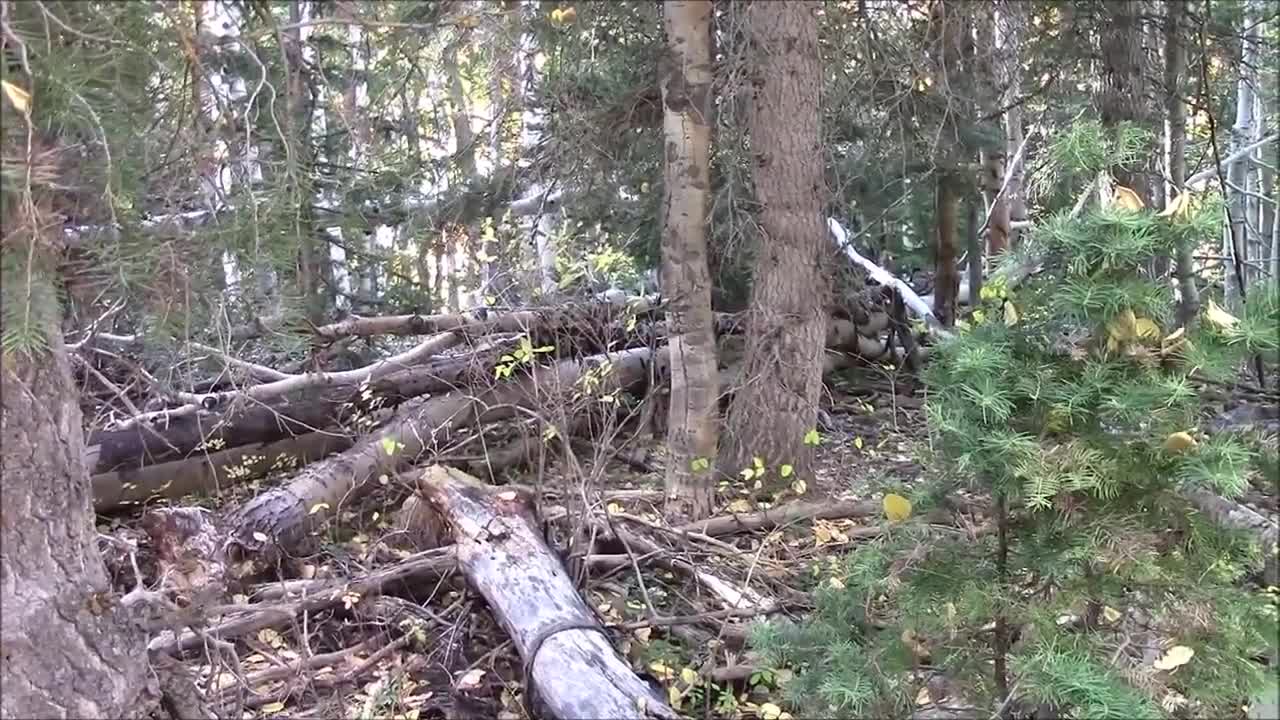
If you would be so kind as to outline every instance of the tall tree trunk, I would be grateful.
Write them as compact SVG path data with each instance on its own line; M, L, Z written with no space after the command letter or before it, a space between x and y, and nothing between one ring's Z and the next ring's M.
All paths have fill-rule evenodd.
M1009 246L1011 211L1007 193L1000 193L1006 170L1006 157L1002 105L1001 80L1003 59L996 44L996 26L1000 21L997 4L981 7L982 15L976 19L977 51L975 55L976 72L979 76L979 89L982 113L991 118L990 128L993 141L984 142L980 150L980 162L982 166L981 189L988 207L987 227L988 231L987 254L994 258L1007 250ZM971 280L971 304L976 304L976 292ZM982 268L980 259L977 267ZM974 258L969 262L973 266Z
M1248 261L1249 233L1247 195L1243 192L1247 185L1251 158L1246 156L1229 165L1227 174L1230 222L1224 233L1223 252L1227 266L1224 301L1228 308L1239 312L1246 290L1242 263ZM1231 130L1231 150L1233 154L1244 148L1253 137L1255 87L1257 78L1254 68L1257 63L1259 39L1259 15L1257 5L1250 0L1245 3L1245 11L1242 21L1240 66L1236 98L1236 118Z
M1166 3L1166 13L1164 33L1165 47L1165 103L1168 156L1167 166L1172 199L1184 191L1186 175L1186 111L1181 92L1186 68L1186 48L1181 36L1185 29L1186 5L1180 2ZM1179 295L1178 322L1185 326L1199 313L1200 303L1199 291L1196 283L1192 243L1188 241L1177 245L1175 260L1175 275L1178 281Z
M669 299L671 390L667 433L669 453L665 478L668 515L698 518L711 514L715 483L712 466L718 453L718 370L707 246L710 197L709 161L711 125L711 0L675 0L662 5L668 51L663 63L661 85L664 102L665 168L665 201L662 247L662 286Z
M1142 70L1143 62L1142 3L1138 0L1105 0L1105 9L1101 48L1103 68L1103 87L1099 100L1102 123L1108 127L1115 127L1124 121L1146 129L1150 124L1149 114L1145 103L1145 82ZM1132 167L1115 166L1111 172L1118 183L1133 190L1149 206L1153 205L1152 185L1150 181L1148 163Z
M729 413L724 469L734 474L758 456L772 467L790 463L803 477L812 466L812 447L803 440L816 425L826 324L825 306L828 279L822 265L827 239L822 210L827 194L823 172L819 103L822 80L816 15L820 2L756 2L748 6L748 24L754 48L756 91L749 122L754 158L753 170L763 234L754 269L742 387L736 392Z
M63 340L55 321L57 307L41 313L49 318L40 329L48 336L49 348L35 357L6 352L0 360L0 445L3 449L3 481L0 485L0 569L0 674L4 678L0 718L72 717L135 717L144 714L138 707L148 676L145 636L133 623L113 593L98 546L78 401ZM54 297L52 287L34 297ZM6 236L5 253L16 252Z
M1000 55L997 62L998 83L1005 88L1002 101L1008 109L1005 114L1006 155L1008 164L1004 171L1008 174L1005 194L1008 199L1010 224L1008 240L1009 247L1017 247L1021 231L1013 228L1013 224L1027 220L1027 211L1024 187L1025 149L1021 156L1018 152L1024 142L1023 116L1021 106L1012 106L1022 92L1021 84L1022 78L1020 59L1022 34L1025 22L1025 11L1023 3L1018 0L1010 0L1001 4L996 25L996 44Z
M955 323L959 285L959 275L956 261L958 204L961 193L958 187L961 183L954 174L940 170L936 175L935 202L935 223L936 227L934 252L936 270L935 274L934 313L943 325L949 327Z
M301 24L303 17L302 0L291 0L289 7L289 21L292 28L286 31L282 40L286 65L286 169L293 210L294 235L299 241L299 282L305 304L306 317L313 323L322 323L327 304L323 292L324 267L328 264L328 246L319 242L313 228L311 212L312 198L310 179L312 172L311 144L310 139L312 106L303 61Z

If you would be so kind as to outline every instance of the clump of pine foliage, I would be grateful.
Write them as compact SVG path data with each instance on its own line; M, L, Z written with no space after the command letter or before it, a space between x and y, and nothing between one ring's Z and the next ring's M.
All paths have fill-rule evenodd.
M916 504L924 507L959 483L992 502L987 533L946 535L908 522L836 563L816 568L818 609L805 624L761 623L753 642L770 666L797 669L787 693L805 714L903 718L916 708L940 701L1025 716L1040 706L1077 718L1233 717L1276 679L1265 658L1275 650L1277 620L1274 593L1256 582L1265 559L1253 540L1211 524L1179 492L1199 487L1232 499L1245 491L1257 452L1244 435L1196 431L1203 407L1195 378L1227 379L1259 355L1269 365L1276 361L1280 300L1275 286L1253 290L1239 319L1211 303L1191 327L1175 327L1175 299L1169 285L1146 272L1153 258L1171 256L1177 244L1213 239L1222 223L1222 206L1216 197L1185 198L1163 213L1134 206L1119 189L1114 202L1079 214L1063 211L1040 225L1027 249L1043 258L1043 271L1013 292L997 283L984 289L982 305L955 339L940 345L927 371L929 421L949 485L921 490ZM1081 160L1068 174L1088 176L1101 170L1113 153L1057 153L1058 161ZM927 681L938 673L948 678L946 687Z

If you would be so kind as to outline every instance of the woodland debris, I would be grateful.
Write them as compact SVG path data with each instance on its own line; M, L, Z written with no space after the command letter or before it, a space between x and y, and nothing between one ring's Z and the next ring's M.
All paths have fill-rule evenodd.
M574 587L566 571L539 534L531 497L518 490L487 487L463 472L436 465L425 470L419 490L446 519L453 532L458 562L472 585L485 597L494 615L509 634L524 663L526 701L534 689L553 717L562 718L597 717L679 717L618 655L605 631Z
M352 597L363 597L383 593L395 582L418 582L425 578L439 577L456 567L454 548L446 547L419 553L395 564L360 577L331 581L302 580L273 583L255 595L263 599L279 599L283 601L270 604L258 603L240 606L224 606L220 609L235 615L199 633L188 631L175 638L172 633L164 633L154 638L149 645L150 651L172 653L189 651L200 647L207 637L215 641L235 638L266 628L287 625L303 612L312 612L346 602Z
M597 397L645 382L650 377L655 359L661 362L663 353L654 354L644 347L608 355L562 361L552 366L535 366L528 375L502 383L475 395L459 392L414 401L401 409L389 425L359 441L353 448L306 468L286 486L263 493L235 512L235 539L244 551L260 551L272 544L285 549L301 540L308 528L330 516L343 502L349 502L366 488L366 484L381 474L391 478L399 468L410 465L447 442L458 429L514 416L519 408L562 407L575 391Z
M881 504L870 501L847 501L825 502L796 502L784 504L761 512L718 516L689 523L673 528L678 531L716 536L776 527L806 520L821 519L836 519L878 516L882 511Z
M142 504L156 497L174 499L197 493L215 492L232 484L263 475L275 469L292 469L351 447L355 440L346 434L325 431L319 431L268 443L256 443L218 452L197 454L189 459L95 474L91 479L95 512L102 513L124 506Z

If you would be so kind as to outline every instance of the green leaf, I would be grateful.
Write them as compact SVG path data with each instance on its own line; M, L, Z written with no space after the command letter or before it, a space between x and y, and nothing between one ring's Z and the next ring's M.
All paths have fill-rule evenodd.
M783 479L790 477L794 471L793 465L787 464L783 464L780 468L780 475Z
M803 441L805 445L816 446L820 443L820 437L816 428L815 428L808 431L804 436Z
M691 469L696 472L706 471L709 467L709 459L704 457L693 458L691 462Z

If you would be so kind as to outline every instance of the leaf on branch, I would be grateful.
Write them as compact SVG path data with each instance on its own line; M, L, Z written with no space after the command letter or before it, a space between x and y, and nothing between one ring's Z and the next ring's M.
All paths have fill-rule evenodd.
M1190 212L1191 206L1191 194L1188 192L1182 192L1174 198L1157 217L1171 217L1180 218L1184 217Z
M26 90L6 80L0 80L0 87L2 87L5 95L13 106L21 113L26 116L30 116L31 102L31 96Z
M1225 330L1233 327L1237 324L1238 319L1216 304L1214 300L1210 299L1206 308L1205 317L1208 322L1218 328Z
M1112 201L1113 204L1127 210L1134 211L1140 211L1144 206L1142 199L1132 189L1122 186L1116 185Z

